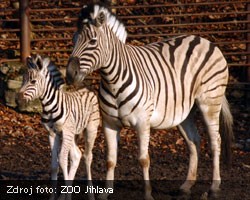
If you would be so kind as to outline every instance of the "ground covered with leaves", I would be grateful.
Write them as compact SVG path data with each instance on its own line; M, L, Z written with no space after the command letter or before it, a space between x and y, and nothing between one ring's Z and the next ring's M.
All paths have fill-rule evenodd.
M40 116L36 114L21 113L0 103L0 180L50 180L50 150L47 133L40 122ZM150 175L153 182L153 195L159 199L164 199L175 196L177 189L185 179L188 167L188 151L185 143L177 129L171 129L166 131L152 131L150 143L151 166L150 171ZM235 138L235 144L233 150L233 164L230 170L223 163L221 166L222 186L221 184L222 194L228 199L247 199L250 191L250 154L248 144L249 134L249 109L240 110L232 109L233 114L235 118L234 126ZM142 180L142 172L137 159L138 146L137 145L137 137L134 131L129 129L122 129L119 146L118 163L116 168L115 179L118 180L129 181L129 187L124 187L122 182L117 182L117 191L121 188L129 188L134 191L132 188L137 187L143 198L143 185L141 181L137 184L137 180ZM194 199L200 198L203 193L207 191L211 182L212 172L212 166L211 153L209 149L209 144L202 123L198 122L199 130L202 136L201 149L198 171L198 182L194 187L194 191L197 191L197 196L193 196ZM93 151L94 157L92 168L93 180L105 180L106 166L105 160L106 154L106 147L103 134L100 129ZM82 159L76 177L77 180L84 180L86 176L83 158ZM84 141L79 139L78 144L84 152ZM60 171L58 179L62 179L62 174Z

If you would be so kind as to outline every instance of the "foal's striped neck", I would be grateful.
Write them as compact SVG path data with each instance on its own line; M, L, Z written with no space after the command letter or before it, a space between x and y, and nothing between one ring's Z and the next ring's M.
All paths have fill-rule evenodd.
M62 76L62 74L56 66L51 62L50 62L46 69L47 69L45 72L45 84L44 86L45 90L43 94L40 99L42 100L42 104L45 106L51 104L55 97L61 87L65 82Z

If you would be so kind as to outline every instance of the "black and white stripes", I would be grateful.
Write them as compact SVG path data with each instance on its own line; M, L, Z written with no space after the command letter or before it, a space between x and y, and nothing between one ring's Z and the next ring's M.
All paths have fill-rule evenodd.
M150 133L150 128L163 129L178 126L189 147L190 153L190 160L187 181L180 187L183 191L188 192L196 179L196 175L198 159L199 137L193 121L194 107L198 107L203 115L210 137L214 163L212 191L218 191L220 183L219 161L220 147L219 118L221 114L225 116L225 123L228 131L221 140L231 141L232 135L232 117L224 94L228 80L228 70L227 63L219 48L209 41L201 37L184 35L144 46L136 46L125 44L127 34L122 23L106 8L98 4L94 4L83 7L78 22L78 30L75 34L75 44L67 68L67 81L74 83L82 82L86 76L94 70L99 69L101 76L101 83L99 92L100 106L103 118L103 125L108 145L108 167L107 180L114 180L114 170L117 160L117 136L124 125L134 128L138 132L139 144L139 160L141 164L145 181L145 199L152 199L149 181L149 169L150 161L148 153L148 148ZM227 149L228 157L231 149Z
M62 168L65 180L73 180L81 158L81 152L75 142L75 136L85 131L85 153L84 153L86 161L87 175L88 179L91 180L91 175L90 168L92 160L92 150L97 133L100 118L99 113L99 106L97 98L94 93L87 89L83 89L72 92L66 92L63 87L64 81L60 72L50 60L49 58L43 58L39 55L27 58L28 66L27 73L24 74L23 86L20 90L20 96L21 100L30 101L39 98L43 107L42 118L42 122L49 133L49 138L52 154L52 171L51 176L52 180L56 180L57 176L59 163ZM68 157L70 154L71 162L70 170L68 172ZM60 144L60 137L62 137L62 144ZM60 154L58 155L59 148L61 145Z

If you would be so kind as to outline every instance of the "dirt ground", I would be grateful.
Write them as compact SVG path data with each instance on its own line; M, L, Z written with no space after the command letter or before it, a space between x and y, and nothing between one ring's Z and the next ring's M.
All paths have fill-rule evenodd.
M50 176L50 151L47 134L40 122L40 116L36 114L21 113L0 103L0 182L13 180L17 181L24 180L49 180ZM157 199L177 199L177 192L180 185L185 179L188 166L188 153L186 145L177 129L171 129L167 131L152 131L150 145L151 166L150 171L150 176L153 184L153 196ZM225 165L221 163L221 175L222 179L220 199L250 199L250 147L250 143L249 118L250 120L249 108L242 106L238 106L231 109L235 119L234 123L235 143L233 150L233 164L231 169L227 169ZM136 193L138 199L143 199L143 190L142 171L138 162L137 157L138 148L137 145L137 138L135 132L129 129L123 129L121 133L118 156L118 162L115 173L115 179L118 180L115 184L116 195L111 195L110 199L136 199L128 196ZM207 199L202 197L209 188L211 183L212 171L212 166L211 155L204 128L201 122L198 122L199 131L202 137L198 171L198 182L194 187L190 199ZM92 175L94 180L104 180L106 171L105 155L106 157L105 143L103 135L100 130L93 150L94 156L92 167ZM76 176L77 181L85 180L85 171L83 157ZM82 151L84 151L83 140L78 141ZM60 171L58 179L62 179L62 174Z

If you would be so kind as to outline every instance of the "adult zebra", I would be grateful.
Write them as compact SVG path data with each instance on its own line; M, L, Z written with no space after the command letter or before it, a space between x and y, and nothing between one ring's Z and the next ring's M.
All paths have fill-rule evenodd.
M50 60L49 58L43 58L39 55L27 58L28 69L24 76L23 84L20 90L19 97L19 103L30 101L39 98L43 107L43 111L41 121L49 133L49 140L52 153L51 166L51 180L57 180L57 176L59 164L62 169L65 180L73 180L80 162L81 156L81 152L75 142L75 136L81 134L84 130L85 142L85 150L84 154L88 180L92 179L91 174L92 150L97 133L100 118L99 113L99 106L97 96L92 92L85 88L72 92L66 92L62 87L64 83L61 72L56 67ZM70 168L68 171L68 156L70 154ZM60 137L62 137L62 143L60 146ZM60 154L58 155L59 150L60 150ZM69 185L71 182L67 182Z
M184 35L144 46L136 46L125 44L127 33L122 23L104 6L100 4L91 4L83 7L78 20L78 29L73 38L74 46L67 68L66 79L72 83L78 83L83 81L86 76L94 70L100 69L101 81L99 93L100 107L103 118L103 128L107 142L108 149L107 162L107 180L114 180L114 170L117 160L117 138L122 126L132 127L137 131L139 140L139 160L142 167L145 184L145 199L152 199L149 175L150 158L148 152L150 133L150 128L159 129L166 129L174 126L178 126L189 147L190 155L189 167L186 180L180 188L183 191L189 193L192 186L195 182L196 178L200 138L195 127L193 117L195 104L200 109L205 121L210 139L213 159L213 180L210 190L215 193L219 190L221 181L219 165L221 146L221 136L226 148L226 159L230 162L230 146L233 135L232 130L232 118L225 95L225 91L228 80L228 70L227 63L220 50L212 43L200 37ZM225 134L219 133L219 121L220 113L224 118Z

